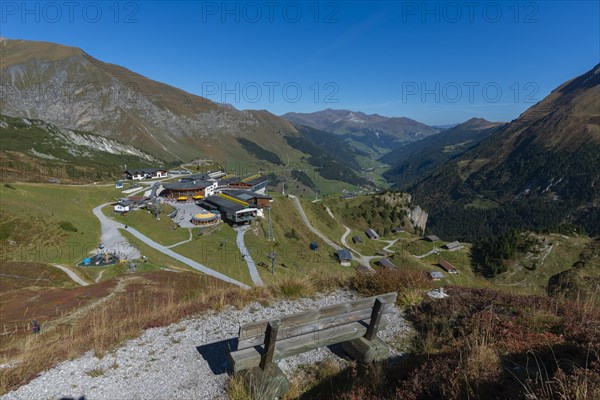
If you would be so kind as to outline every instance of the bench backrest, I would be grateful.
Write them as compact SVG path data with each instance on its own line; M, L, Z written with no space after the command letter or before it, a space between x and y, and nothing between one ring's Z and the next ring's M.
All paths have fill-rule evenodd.
M324 307L320 309L284 316L278 319L251 323L240 327L237 351L230 353L230 358L234 371L240 370L259 365L265 359L264 354L270 352L268 361L281 359L317 348L349 340L368 335L376 335L381 325L379 319L381 315L390 312L397 297L397 292L386 294L335 305ZM377 307L377 321L371 321L374 311Z

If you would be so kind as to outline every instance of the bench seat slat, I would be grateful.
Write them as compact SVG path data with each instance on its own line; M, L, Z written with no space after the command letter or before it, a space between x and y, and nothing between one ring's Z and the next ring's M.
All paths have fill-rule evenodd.
M283 340L277 341L273 356L273 361L277 361L294 355L299 354L318 348L351 340L364 336L367 331L368 325L359 321L351 323ZM229 353L230 363L235 372L259 366L261 359L262 348L251 347ZM382 321L381 328L385 326L384 320Z
M295 325L289 325L284 328L280 328L278 332L277 339L279 341L306 334L358 321L363 321L369 323L372 312L372 308L365 308L359 310L339 315L322 318L312 322ZM265 339L265 332L262 332L256 336L243 339L239 339L237 350L241 350L250 347L258 346L263 344ZM393 304L386 304L384 307L384 313L391 313L393 308Z
M383 303L388 304L394 303L397 297L397 293L394 292L357 300L349 303L345 303L324 307L318 310L313 310L289 315L280 318L281 324L280 328L284 328L287 326L297 326L302 324L314 322L320 319L331 317L364 309L372 309L375 303L375 298L380 298ZM268 320L247 324L240 327L239 336L240 341L259 336L265 332Z

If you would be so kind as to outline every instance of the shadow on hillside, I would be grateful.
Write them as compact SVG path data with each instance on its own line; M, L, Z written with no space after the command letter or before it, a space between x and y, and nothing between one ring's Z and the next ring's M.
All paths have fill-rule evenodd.
M212 372L216 375L231 372L230 369L228 355L231 351L235 351L238 346L238 338L232 338L196 347L196 349L207 362Z

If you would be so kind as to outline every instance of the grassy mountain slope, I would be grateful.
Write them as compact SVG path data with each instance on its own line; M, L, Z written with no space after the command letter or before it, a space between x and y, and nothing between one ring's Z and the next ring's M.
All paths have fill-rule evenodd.
M404 188L413 184L422 176L427 174L473 147L490 135L502 124L478 118L474 118L435 135L429 136L423 139L394 150L381 157L379 161L392 165L390 169L384 173L385 177L399 187Z
M565 222L574 222L583 226L593 235L600 234L599 190L600 178L600 65L590 71L560 86L543 100L522 114L519 118L504 126L477 146L427 176L408 190L413 194L417 203L423 205L430 215L429 228L442 236L472 239L497 234L511 228L549 229Z
M99 61L80 49L51 43L3 39L0 43L1 68L0 72L2 96L0 103L0 112L8 116L40 119L63 128L88 131L134 145L146 152L169 162L179 160L212 159L241 174L254 173L258 170L281 173L281 166L293 164L293 170L311 169L315 165L308 162L309 155L289 145L289 138L301 140L303 137L290 122L263 110L240 111L229 105L217 103L145 77L120 66ZM329 174L326 178L357 184L353 170L343 174Z
M295 135L295 129L286 121L264 111L240 111L228 105L222 105L159 82L147 78L120 66L99 61L80 49L49 43L14 40L2 40L0 44L2 89L3 94L0 109L6 115L41 119L61 127L89 131L136 145L153 155L169 160L189 160L201 157L222 161L242 156L248 161L258 161L255 157L243 151L235 137L243 136L252 141L261 142L272 151L291 151L279 133Z
M16 118L0 115L0 172L3 181L46 181L50 179L58 179L62 181L79 182L92 180L115 179L121 176L124 164L130 167L162 164L156 158L131 145L87 132L75 131L60 128L42 121L23 118Z

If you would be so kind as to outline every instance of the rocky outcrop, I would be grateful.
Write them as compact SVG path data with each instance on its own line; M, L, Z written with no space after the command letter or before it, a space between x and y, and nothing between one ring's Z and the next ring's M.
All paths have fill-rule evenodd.
M415 206L417 207L412 208L409 214L410 219L414 228L419 229L423 232L425 231L427 221L428 217L428 213L422 210L420 206Z

